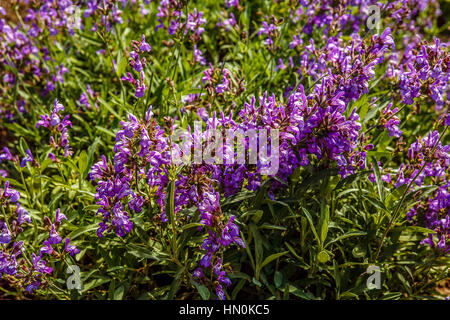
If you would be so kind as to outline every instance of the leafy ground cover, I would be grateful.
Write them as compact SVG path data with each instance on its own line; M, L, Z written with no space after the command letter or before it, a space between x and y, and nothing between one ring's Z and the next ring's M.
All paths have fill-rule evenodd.
M450 269L450 162L448 92L450 57L447 44L449 3L430 0L370 1L156 0L14 0L1 2L0 17L0 298L18 299L446 299ZM251 135L222 145L228 132L259 132L258 152L253 159ZM367 287L370 267L380 268L380 288Z

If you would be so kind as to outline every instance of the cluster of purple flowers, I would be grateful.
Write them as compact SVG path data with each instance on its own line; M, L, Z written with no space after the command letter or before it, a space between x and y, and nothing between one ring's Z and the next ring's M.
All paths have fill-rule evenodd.
M213 93L222 94L230 90L230 71L226 68L214 68L210 63L210 67L204 71L204 75L202 78L202 83L204 84L207 91L211 96Z
M266 38L264 42L264 44L269 50L273 51L274 49L274 39L278 38L280 33L278 28L274 23L270 23L270 25L267 21L263 21L262 25L258 31L258 36L260 36L264 34Z
M115 231L117 235L122 236L131 231L133 225L130 220L130 215L124 208L124 203L128 205L129 209L135 212L140 212L144 203L145 192L139 191L139 183L142 178L148 177L148 187L154 191L155 196L159 195L158 203L162 206L165 199L163 186L167 184L164 166L170 162L170 156L167 152L167 142L163 132L152 118L151 108L147 111L145 121L140 121L133 115L129 114L129 121L121 123L122 129L116 134L114 165L108 163L105 157L92 167L90 174L92 180L99 179L98 184L96 198L102 207L97 211L103 215L103 220L100 224L97 234L102 237L105 231ZM151 165L149 171L144 169Z
M83 16L86 20L86 18L93 17L94 21L91 31L95 32L100 31L100 27L104 28L106 32L110 32L114 24L122 24L123 20L121 16L123 11L120 9L125 7L129 1L96 0L86 0L86 8L84 11ZM121 8L118 6L121 1Z
M342 100L345 95L343 91L337 90L333 93L333 84L325 79L307 97L301 85L290 95L286 104L278 103L274 95L260 98L259 107L255 107L255 98L250 104L246 104L239 114L243 122L241 126L248 128L262 128L266 129L275 128L280 131L279 160L279 169L277 175L278 180L286 181L290 174L299 166L305 166L313 162L318 165L319 160L324 165L331 167L336 163L342 177L354 173L357 169L365 167L365 158L366 154L364 150L357 150L361 143L359 118L354 108L347 118L344 114L348 105ZM252 190L257 187L260 179L252 173L251 167L245 169L246 174L252 176L251 181L248 185ZM272 185L272 190L282 187L280 181L275 181ZM260 172L264 165L258 163L256 172Z
M60 150L62 151L64 157L70 156L73 152L69 146L69 142L68 127L72 128L72 124L69 119L71 115L66 115L62 120L60 112L64 110L64 106L59 102L55 99L53 109L50 115L48 114L41 115L41 119L36 124L36 129L40 126L47 128L51 135L50 138L50 145L55 153L51 152L48 156L54 161L57 161L57 157Z
M304 49L298 57L293 57L293 68L298 68L298 73L309 75L317 79L321 78L325 74L325 78L330 78L340 90L344 92L343 100L347 102L358 99L362 95L368 92L368 84L375 74L374 68L383 62L385 54L394 48L394 41L392 37L390 28L386 28L381 35L375 35L368 41L363 40L358 34L353 34L350 42L346 41L339 37L330 37L327 42L325 48L321 49L316 47L313 40L311 38L309 45L304 46ZM300 36L295 35L290 47L294 49L302 43Z
M398 125L400 124L400 120L396 115L399 110L398 107L391 109L393 104L389 103L383 111L381 115L381 122L386 129L388 130L389 134L389 136L398 138L402 135L402 131L399 129Z
M57 35L67 32L71 37L77 29L83 30L87 19L92 19L92 32L103 31L99 25L104 27L106 32L110 32L114 24L122 24L122 9L128 5L133 6L137 1L89 0L83 2L72 0L45 0L34 2L27 0L18 1L27 5L27 12L22 21L17 26L1 17L7 13L0 5L0 76L6 85L0 91L0 116L12 120L16 109L23 114L27 108L28 102L20 97L11 102L8 97L15 96L16 84L27 83L31 87L36 87L43 96L47 95L54 91L57 85L64 83L64 74L70 71L62 64L55 64L46 45L50 40L54 42ZM88 106L86 94L80 96L80 104ZM139 92L145 91L143 84Z
M174 144L156 122L150 108L144 121L140 121L130 113L128 122L122 122L122 128L117 134L116 139L114 163L109 165L105 157L92 167L90 174L92 180L98 180L97 192L96 197L101 207L98 212L102 214L103 219L98 230L98 235L102 236L105 231L115 231L117 235L122 236L131 231L133 225L130 221L130 214L123 209L123 205L127 203L131 211L140 212L151 196L156 202L160 209L160 218L162 222L167 222L166 204L169 200L167 192L170 182L169 178L174 167L172 161L172 152L182 153L181 148ZM240 239L237 226L233 223L234 217L230 218L227 223L223 222L225 218L221 211L220 204L220 194L214 190L213 185L217 184L215 177L220 176L219 167L205 164L191 166L180 172L174 182L174 213L178 214L182 209L197 206L201 216L201 223L207 228L208 236L204 241L202 248L205 252L200 264L205 268L209 268L213 263L218 270L218 264L221 254L221 250L233 243L244 245ZM231 283L221 270L217 275L220 283ZM223 290L217 285L218 297Z
M121 80L128 82L135 86L135 94L137 98L142 98L144 95L147 88L145 84L145 76L144 69L146 62L145 57L140 58L143 53L151 51L151 46L147 43L145 39L145 35L143 34L140 42L135 40L132 43L133 51L130 52L130 59L129 64L135 71L139 73L139 79L136 80L129 71L126 76L122 76Z
M197 44L201 39L201 34L205 31L204 27L207 22L203 16L203 12L194 8L192 12L187 13L187 16L183 17L184 10L187 9L187 4L179 0L161 0L159 3L157 16L159 24L155 29L167 29L169 34L170 35L184 40L186 36L193 46L193 62L205 65L206 61L201 50L198 48Z
M51 226L48 240L44 241L44 247L42 247L38 255L32 252L31 261L25 257L24 241L18 241L17 239L24 230L23 228L31 223L31 217L27 209L19 204L20 193L9 186L9 182L6 181L3 189L0 189L1 194L0 203L4 220L0 220L0 278L6 279L13 285L20 288L24 288L28 293L46 285L45 275L52 273L53 269L49 267L43 257L44 253L53 255L58 258L63 257L63 253L58 253L51 247L63 241L57 231L62 219L67 218L57 210L54 224L50 223ZM70 244L68 237L65 241L65 247L64 252L68 253L73 256L81 251L74 246ZM46 221L51 221L46 216Z
M77 22L71 19L75 15L75 11L77 7L75 2L71 0L60 0L58 1L48 0L41 1L39 8L34 9L30 7L24 21L30 22L31 26L30 32L36 35L45 32L46 29L52 37L58 34L59 30L66 29L70 35L74 35L74 28L77 27Z
M53 71L47 67L44 62L51 60L48 49L38 40L42 32L34 23L32 27L26 24L17 26L7 23L4 18L0 18L0 76L5 84L0 92L0 116L7 118L12 118L14 113L15 108L22 113L26 112L27 101L20 98L14 101L10 101L8 97L12 96L17 84L22 81L31 85L37 85L43 96L55 90L56 84L64 82L63 75L69 71L63 65L55 65ZM6 13L0 6L0 17Z
M61 255L54 249L54 245L55 246L63 241L58 232L62 220L67 220L67 217L61 213L59 208L56 210L54 223L51 222L50 218L46 217L45 216L44 220L49 229L49 238L43 242L44 246L40 250L40 255L44 254L43 253L56 256ZM64 241L65 246L64 247L64 252L69 253L72 257L81 251L74 245L70 245L70 239L66 238Z
M399 64L394 72L398 78L400 88L400 92L404 103L410 105L414 103L414 99L422 95L429 96L436 104L439 111L445 104L444 95L446 94L449 80L449 67L450 55L446 49L446 45L440 42L437 38L433 44L429 44L424 41L415 46L413 41L413 44L407 47Z
M408 151L408 163L404 164L399 168L394 186L397 188L403 185L407 185L412 184L412 189L429 185L438 187L430 195L413 206L407 214L407 220L426 227L436 232L437 244L433 238L433 234L428 234L430 235L421 242L438 248L445 252L450 252L450 193L449 171L450 163L450 145L443 145L440 141L440 136L438 131L432 131L426 137L419 139L412 143Z
M349 27L353 33L359 32L364 20L367 16L367 8L368 6L376 3L376 1L363 1L359 0L345 1L340 1L336 2L331 0L317 1L301 0L299 3L299 7L295 12L294 17L298 20L304 17L307 21L303 27L302 32L311 36L313 30L322 30L323 34L327 36L334 34ZM359 6L359 10L356 14L353 9Z
M192 273L198 282L213 284L218 299L226 299L224 288L232 285L225 269L231 268L224 260L224 251L231 245L246 247L239 230L239 217L222 212L221 201L245 189L254 191L269 179L268 196L274 198L283 191L294 170L308 166L314 170L337 169L342 178L366 168L366 151L373 149L362 131L355 101L367 94L377 66L387 63L387 78L400 88L398 99L411 106L418 98L431 97L440 112L447 103L450 58L446 45L436 39L431 45L417 36L405 37L401 51L395 51L394 36L400 27L412 35L420 31L414 20L426 8L437 5L435 0L390 1L384 5L373 0L323 1L300 0L289 5L290 22L274 17L266 17L258 31L277 66L274 71L283 70L304 83L305 78L316 81L307 91L299 82L294 86L291 79L283 97L265 92L260 98L252 97L236 114L239 121L233 119L233 111L239 94L245 90L244 84L232 74L233 68L215 67L211 64L205 69L201 80L206 92L190 94L184 102L199 107L196 111L207 131L199 133L188 128L184 147L172 142L173 133L178 127L170 117L164 118L165 126L158 124L150 106L142 120L130 113L115 136L114 156L111 160L102 155L101 160L93 165L89 174L96 187L95 197L101 219L97 231L98 238L110 232L122 238L133 231L133 216L147 209L162 223L181 224L185 210L197 208L205 237L201 246L200 266ZM46 66L54 62L42 40L63 33L74 34L73 16L79 2L70 0L43 0L38 4L33 4L24 20L30 24L13 27L0 18L0 66L0 76L3 80L0 104L0 114L12 118L11 103L21 112L25 111L26 102L22 99L7 101L20 79L29 84L40 83L43 95L54 91L69 70L62 64L54 65L52 71ZM422 243L450 253L449 181L450 146L441 144L438 131L434 131L410 145L407 163L402 164L395 176L384 170L382 180L396 188L411 184L411 192L429 184L437 187L426 199L416 203L407 214L408 221L435 230L436 236L430 234ZM38 255L32 254L31 262L24 258L24 242L15 240L31 220L30 212L19 203L20 193L12 189L7 181L0 193L0 202L4 217L0 222L0 274L29 291L45 286L45 275L52 272L44 257L60 258L67 254L74 256L81 251L60 234L60 224L68 218L57 209L53 222L49 217L43 218L49 233ZM174 153L190 157L192 144L205 152L206 144L216 130L223 131L230 129L236 132L279 130L280 145L275 150L273 137L268 138L272 147L254 163L248 164L238 162L212 163L205 161L182 167L172 161ZM157 29L167 29L169 36L185 46L185 38L192 47L193 64L208 65L199 45L208 22L196 7L190 13L185 0L160 0L157 5ZM123 23L122 12L128 5L134 6L138 0L86 0L82 7L84 20L92 20L91 32L114 32L113 25ZM35 128L45 127L50 134L50 158L58 163L58 156L71 156L68 131L72 126L69 115L63 116L64 106L55 99L52 111L41 116ZM129 83L135 88L135 97L142 98L149 93L145 77L146 57L153 49L142 34L140 41L132 41L128 64L133 70L120 78ZM387 20L394 19L398 26L364 38L359 34L368 14L368 7L374 4L381 5ZM402 137L395 99L380 112L380 121L391 137ZM220 18L216 26L241 31L234 14L242 8L238 0L225 0L228 16ZM22 168L39 165L29 148L21 160L5 147L0 154L0 161L11 161ZM90 109L97 95L88 84L85 92L79 97L78 106ZM285 42L283 24L301 25ZM267 159L275 156L279 160L276 174L265 174L271 163ZM225 146L226 160L237 160L241 155ZM210 110L218 103L231 101L219 115ZM145 7L151 0L142 0L140 9L143 15L150 13ZM248 151L252 143L249 136L241 142ZM449 125L450 115L444 113L442 123ZM167 210L173 200L173 217ZM288 49L282 52L283 41ZM248 35L243 32L240 36L247 39ZM373 173L368 179L375 182ZM0 15L6 14L0 6ZM172 39L167 46L175 45Z
M92 105L90 101L90 100L94 100L94 101L98 94L93 90L89 84L87 84L86 88L86 92L83 92L80 96L79 101L78 99L78 104L80 107L83 106L88 109L92 109ZM94 102L94 106L95 106L98 111L99 108L97 102Z
M232 11L228 13L226 10L225 14L227 14L230 16L226 19L223 19L219 18L219 22L215 25L219 27L224 27L227 32L231 30L231 28L239 28L239 27L236 21L235 16Z
M184 5L183 1L175 0L161 0L159 3L157 16L159 24L156 28L156 30L161 29L167 29L169 34L172 35L180 34L184 36L189 33L193 43L198 42L200 36L204 31L203 25L206 24L206 19L203 18L203 13L195 8L192 13L188 13L188 16L182 22Z
M392 22L388 20L387 22L397 26L397 28L411 34L411 35L420 34L423 28L431 28L434 16L438 16L442 13L439 8L438 1L434 0L396 0L386 2L381 8L386 14L388 18L392 19ZM418 16L426 11L425 20Z

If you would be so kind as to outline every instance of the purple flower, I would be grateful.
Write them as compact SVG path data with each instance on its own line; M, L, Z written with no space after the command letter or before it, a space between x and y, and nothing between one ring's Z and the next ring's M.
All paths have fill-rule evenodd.
M206 267L204 268L208 268L211 264L211 260L212 254L205 254L202 258L200 262L201 266Z
M44 240L44 245L40 250L40 254L44 253L52 255L54 251L52 246L48 240L46 240L45 242Z
M134 195L129 203L129 208L134 211L138 213L142 211L142 207L144 202L144 198L141 196Z
M10 161L14 161L15 159L12 155L7 147L4 147L1 153L0 154L0 162L6 160Z
M143 69L143 65L138 54L134 51L133 50L130 54L131 60L130 59L130 64L137 72L141 72Z
M233 242L245 248L245 244L239 236L239 230L237 226L233 223L235 216L231 216L227 224L223 230L222 232L221 243L223 246L227 246Z
M66 115L61 122L61 117L60 112L64 110L64 106L55 99L54 103L54 107L52 111L51 115L45 114L41 116L41 120L37 121L36 128L42 126L46 128L51 132L54 133L56 132L56 136L50 136L50 143L51 147L57 150L64 150L63 152L64 158L72 154L72 152L69 148L69 140L68 131L67 127L72 127L71 121L69 120L70 116Z
M8 244L12 239L11 231L9 229L7 225L4 221L0 220L0 243L4 244Z
M48 243L52 245L60 243L62 240L58 233L55 229L55 225L52 224L49 236Z
M447 113L445 116L444 125L446 126L450 126L450 113Z
M226 3L227 8L234 7L238 7L239 5L239 0L225 0L225 5Z
M72 257L73 256L79 253L81 251L74 245L70 245L70 240L71 239L67 238L65 240L65 252L69 253Z
M25 222L31 223L31 218L29 212L23 207L19 204L17 204L16 212L18 215L18 220L19 225L21 225Z
M385 122L384 127L388 130L389 134L389 136L398 138L402 135L402 131L400 130L398 126L400 122L399 118L395 115L398 111L398 107L391 110L392 104L393 103L389 103L385 110L384 109L383 114L387 121Z
M151 51L151 47L145 40L145 36L143 33L142 36L140 47L140 50L143 52L149 52Z
M194 61L200 63L200 65L204 65L206 64L206 60L203 56L203 54L201 50L197 48L197 45L194 45L193 53Z
M32 256L32 261L33 267L35 271L41 273L45 273L49 274L54 270L50 267L46 266L46 261L42 260L42 256L41 255L37 256L33 253Z
M226 296L221 285L219 284L217 285L216 286L216 292L217 300L226 300Z
M28 286L26 286L25 290L30 293L36 290L40 287L41 283L40 281L35 281L31 282Z
M290 44L290 48L293 49L297 47L301 47L303 43L303 42L300 35L294 35L293 39Z
M56 211L55 218L55 224L58 225L60 224L62 220L67 220L67 217L65 215L60 212L60 208L59 207Z
M14 203L18 201L20 197L20 193L14 190L9 187L9 181L7 181L6 180L5 185L3 192L2 198L7 199L9 199L10 202Z
M30 149L27 149L26 152L26 156L21 160L20 165L21 167L25 167L27 162L29 162L34 163L35 161L32 154L31 153Z
M202 279L206 277L205 276L201 268L200 267L198 268L194 271L192 275L194 275L192 276L198 278Z

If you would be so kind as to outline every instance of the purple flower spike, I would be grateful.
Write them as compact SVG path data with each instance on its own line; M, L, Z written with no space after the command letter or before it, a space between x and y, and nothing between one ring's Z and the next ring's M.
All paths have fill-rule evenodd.
M145 36L143 33L141 41L140 50L144 52L149 52L151 51L151 47L145 40Z
M60 243L62 240L62 239L59 235L57 231L56 232L55 227L53 224L52 227L50 231L50 235L48 240L49 244L53 244L52 245Z
M60 208L59 207L56 211L55 222L56 225L59 225L60 224L62 220L67 220L67 217L63 214L60 212Z

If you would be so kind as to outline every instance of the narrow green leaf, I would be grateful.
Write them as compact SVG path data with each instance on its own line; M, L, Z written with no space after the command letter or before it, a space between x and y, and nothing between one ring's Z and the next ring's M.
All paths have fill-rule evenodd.
M284 251L284 252L273 254L264 259L264 260L261 265L261 269L269 263L278 258L288 253L288 251Z
M379 198L380 196L380 200L384 205L384 190L383 183L381 179L381 173L378 164L377 160L373 157L372 158L372 164L376 181L377 186L378 190Z
M303 207L302 209L308 220L310 224L311 229L316 239L320 246L322 244L319 236L314 226L314 224L311 216L307 209Z

